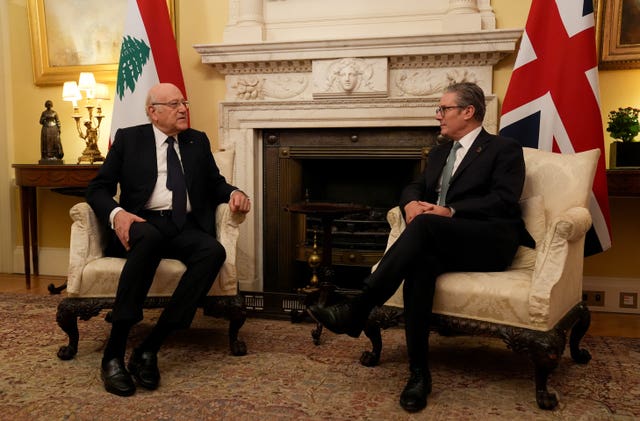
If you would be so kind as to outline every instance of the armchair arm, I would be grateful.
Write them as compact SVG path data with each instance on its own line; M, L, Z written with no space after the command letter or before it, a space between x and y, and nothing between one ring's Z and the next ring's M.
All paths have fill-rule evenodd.
M536 323L545 323L549 320L555 320L564 314L580 300L582 295L582 276L585 236L592 223L591 215L585 207L575 207L569 209L554 219L547 230L543 244L537 254L529 298L529 313L531 320Z
M396 206L388 211L387 216L387 220L390 226L390 231L385 252L392 246L406 227L406 223L399 207ZM385 304L388 306L403 308L403 288L401 284L394 294ZM376 269L379 263L378 261L371 269L372 273Z
M103 252L107 238L103 228L90 206L84 201L73 206L69 211L70 216L73 221L71 228L68 272L67 277L67 291L72 294L79 292L83 269L90 262L104 256Z
M387 211L387 221L390 227L390 231L385 251L389 249L395 242L406 227L406 224L400 208L397 206ZM377 268L378 264L377 262L372 268L372 272Z
M246 214L238 212L231 212L228 203L223 203L218 206L216 210L216 236L218 240L223 246L226 252L226 258L225 262L221 268L217 278L209 293L213 295L237 295L238 287L237 270L236 266L237 252L237 243L239 235L239 225L246 219Z

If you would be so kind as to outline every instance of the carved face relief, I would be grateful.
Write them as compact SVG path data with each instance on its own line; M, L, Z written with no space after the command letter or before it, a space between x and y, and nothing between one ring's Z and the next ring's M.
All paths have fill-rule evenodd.
M388 63L386 58L343 58L335 60L314 60L312 64L313 81L314 87L313 98L341 97L345 98L349 97L388 96Z
M349 92L353 91L358 84L360 74L353 66L349 65L340 70L338 74L340 84L344 90L344 91Z

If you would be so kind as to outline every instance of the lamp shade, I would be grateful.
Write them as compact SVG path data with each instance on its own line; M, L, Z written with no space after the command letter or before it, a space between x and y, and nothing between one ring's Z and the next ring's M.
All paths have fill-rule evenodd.
M77 84L75 81L69 81L64 83L63 88L62 97L64 101L78 101L82 99L81 93Z
M78 88L81 90L87 91L92 90L95 88L96 82L93 73L89 72L81 72L79 78L78 84Z

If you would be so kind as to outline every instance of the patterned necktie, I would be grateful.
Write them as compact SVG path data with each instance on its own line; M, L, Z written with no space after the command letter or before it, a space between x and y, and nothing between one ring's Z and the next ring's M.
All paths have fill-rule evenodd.
M453 172L454 165L456 158L456 153L458 149L462 146L459 141L454 141L450 152L445 165L442 172L442 179L441 184L440 195L438 201L438 205L445 206L446 202L446 197Z
M178 228L182 227L186 219L186 208L187 200L186 185L180 161L174 147L175 139L172 137L167 137L168 146L167 151L167 178L166 187L172 191L172 219Z

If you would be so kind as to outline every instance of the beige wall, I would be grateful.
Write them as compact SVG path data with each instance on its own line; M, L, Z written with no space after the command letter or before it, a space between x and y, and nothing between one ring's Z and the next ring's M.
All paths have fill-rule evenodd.
M10 144L10 163L35 163L39 158L39 118L45 99L52 99L62 121L62 140L65 151L65 162L73 163L81 153L84 145L75 132L69 104L60 100L61 87L38 87L33 84L31 64L30 41L26 0L0 0L7 13L9 25L9 57L3 56L3 61L8 62L11 86L4 95L11 110L8 127L0 129ZM224 98L224 82L222 76L200 62L200 57L191 46L195 43L221 43L227 12L227 0L176 0L177 31L180 55L189 99L192 104L191 119L193 127L206 131L215 146L218 138L218 102ZM587 259L585 263L585 274L593 276L629 277L640 278L640 266L634 262L640 248L636 239L640 237L636 216L640 210L640 199L612 199L611 203L614 247L609 251ZM40 207L40 243L42 247L67 248L69 239L69 223L68 210L78 199L44 191L39 193ZM602 115L604 119L609 110L622 106L640 105L640 70L623 71L600 71ZM531 1L492 0L498 28L523 28ZM504 97L515 58L515 54L499 63L494 74L494 90L500 99ZM13 209L11 223L17 226L17 191L12 190ZM105 154L107 128L101 132L100 148ZM106 122L110 122L111 106L109 102L105 107L108 116ZM16 234L12 248L21 243L20 236ZM605 143L612 141L605 132ZM575 112L579 112L578 98Z

